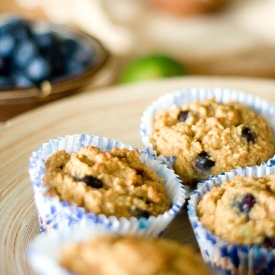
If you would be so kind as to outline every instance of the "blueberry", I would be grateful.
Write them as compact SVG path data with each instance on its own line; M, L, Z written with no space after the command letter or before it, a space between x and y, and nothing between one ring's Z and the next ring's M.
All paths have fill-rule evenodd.
M275 238L265 237L265 238L262 245L264 246L262 247L269 248L273 248L271 249L275 248Z
M12 87L13 85L13 84L10 78L8 77L0 76L0 90L4 90Z
M0 28L0 37L4 35L11 35L12 33L12 28L10 24L4 23L6 24L1 25Z
M66 74L73 76L81 74L85 69L85 66L82 65L77 63L72 60L69 60L66 65Z
M74 75L81 74L85 69L92 61L92 54L82 46L80 45L79 44L70 58L67 58L66 67L66 73L69 74Z
M52 33L46 32L48 33L44 33L36 34L34 35L34 39L39 49L43 49L43 50L48 48L52 46L54 42L53 41L53 37Z
M15 40L12 35L7 35L9 34L1 36L0 37L0 57L2 57L6 58L10 56L11 56L12 53L15 46L16 45Z
M79 44L72 57L72 58L76 63L81 64L86 66L87 65L92 61L94 53L90 51L81 45Z
M32 59L26 68L26 74L32 81L36 82L40 82L49 78L51 71L48 61L41 57L35 57L37 58Z
M215 161L211 160L209 155L204 151L200 153L195 161L195 167L199 169L200 170L204 171L208 170L215 165Z
M45 33L37 34L35 35L34 40L39 50L42 55L46 55L48 51L53 51L57 52L60 47L60 38L58 38L56 34L52 32L47 32Z
M23 69L27 66L30 61L36 57L38 53L37 48L34 42L30 40L25 40L21 42L20 42L15 49L14 55L13 58L13 62L18 68L22 68Z
M148 219L150 217L150 213L148 211L144 210L141 209L136 207L132 207L130 210L131 213L134 217L139 218L143 217Z
M70 58L76 51L78 47L78 42L76 40L69 38L66 39L60 43L60 51L65 58Z
M185 122L189 115L189 111L187 110L185 111L181 111L178 116L178 120L181 122Z
M64 78L82 73L88 65L92 63L95 51L86 49L76 38L66 38L53 31L48 31L44 33L34 33L31 23L17 16L13 16L0 27L0 73L2 86L13 85L24 88L32 86L33 84L38 85L44 80L57 81Z
M245 127L242 129L241 136L246 139L248 143L254 143L256 138L256 134L253 132L252 131L249 127Z
M240 202L239 206L239 210L242 212L249 213L252 208L254 205L256 201L254 196L251 194L246 194L242 199Z
M10 19L8 23L11 27L11 30L12 34L17 41L20 41L32 38L33 36L30 25L28 22L19 17L15 17L11 19Z
M10 63L9 59L4 58L0 57L0 75L3 76L7 76L9 74L10 70Z
M9 19L8 18L7 24L12 25L18 24L19 23L23 20L20 16L16 14L12 14Z
M50 66L51 66L51 74L54 78L65 74L65 63L63 57L58 50L49 48L43 55L43 57L48 61Z
M93 176L86 176L77 180L85 182L88 186L89 186L93 188L102 188L103 186L102 182L97 178Z
M24 88L28 88L32 86L33 84L31 80L21 72L16 72L18 73L14 74L12 78L13 78L14 85L17 87Z

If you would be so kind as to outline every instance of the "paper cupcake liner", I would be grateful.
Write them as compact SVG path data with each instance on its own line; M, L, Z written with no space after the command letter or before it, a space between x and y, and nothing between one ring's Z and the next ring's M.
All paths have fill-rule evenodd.
M187 209L188 207L188 215L204 261L210 265L221 274L232 274L236 275L241 274L275 274L275 249L270 250L254 245L240 245L227 242L216 236L205 228L201 223L197 215L197 206L199 202L206 193L212 189L213 184L220 186L224 181L232 179L235 175L240 175L250 177L261 177L265 175L275 173L275 165L263 164L259 166L246 167L242 169L237 169L223 173L216 177L212 176L207 180L199 182L198 187L189 198Z
M160 235L171 221L178 213L185 201L186 195L185 188L178 176L174 172L161 162L157 160L146 152L140 150L140 161L157 173L159 177L163 179L166 190L171 204L171 208L163 214L156 216L158 217L150 216L148 219L143 217L139 219L132 217L130 219L122 218L117 218L114 216L107 217L103 214L97 215L91 212L86 212L83 207L79 207L75 204L70 204L65 201L60 201L58 196L50 197L45 195L47 188L42 185L42 179L45 173L45 164L48 157L60 150L64 150L70 154L75 151L78 151L82 146L91 145L98 147L101 151L110 151L113 147L133 149L134 148L117 141L103 137L83 135L68 135L45 143L34 152L31 157L29 163L29 172L33 189L35 202L39 219L41 231L46 231L50 229L62 230L76 223L89 221L95 224L102 224L107 228L120 233L133 232L155 236Z
M140 135L143 143L148 153L155 156L158 159L164 162L168 167L173 168L175 157L174 155L169 158L165 158L164 156L158 155L150 141L150 137L153 133L153 119L157 111L170 108L174 106L181 106L196 101L200 101L206 99L215 98L218 103L225 103L231 101L237 101L248 106L261 116L265 118L275 134L275 107L259 97L243 92L226 88L203 88L195 87L191 88L183 89L163 95L149 105L142 115L140 127ZM188 194L193 190L187 187ZM274 164L275 162L275 155L274 157Z

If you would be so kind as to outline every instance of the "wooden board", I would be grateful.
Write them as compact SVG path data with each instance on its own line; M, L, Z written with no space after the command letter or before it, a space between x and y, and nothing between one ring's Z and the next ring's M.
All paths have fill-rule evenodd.
M26 262L26 249L28 244L39 231L39 227L34 204L28 170L28 162L32 152L39 146L50 139L69 134L82 133L106 136L143 149L139 133L139 126L142 113L151 102L163 94L185 87L227 87L241 90L258 95L275 105L275 81L267 81L258 79L238 78L205 78L189 77L147 82L133 85L117 86L85 92L69 98L62 99L24 114L4 123L0 128L0 267L0 274L13 274L28 275L33 274ZM165 237L171 238L183 243L190 243L196 247L196 243L186 215L185 209L171 224L164 234Z

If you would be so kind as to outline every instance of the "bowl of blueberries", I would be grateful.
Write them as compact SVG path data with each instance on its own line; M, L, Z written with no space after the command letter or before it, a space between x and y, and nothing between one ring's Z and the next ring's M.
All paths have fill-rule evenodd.
M102 43L95 38L81 31L44 20L29 20L16 15L8 15L0 17L0 121L4 121L23 112L59 98L73 94L80 90L80 88L91 82L93 77L102 67L109 57L109 53L102 44Z

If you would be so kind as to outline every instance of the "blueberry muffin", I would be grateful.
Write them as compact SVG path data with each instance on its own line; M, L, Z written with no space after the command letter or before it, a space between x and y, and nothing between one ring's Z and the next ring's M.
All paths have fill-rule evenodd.
M178 174L185 184L191 186L202 180L206 179L211 175L217 175L222 172L231 170L238 167L258 165L272 157L275 152L275 146L274 135L266 120L247 106L235 101L231 101L227 103L219 103L213 98L193 102L180 107L172 107L169 109L160 110L156 111L153 122L153 132L150 137L150 141L157 153L168 157L175 156L174 170Z
M142 217L157 216L170 209L170 203L162 179L159 178L157 174L140 161L138 151L134 150L114 148L109 152L104 152L93 146L84 146L78 151L69 154L64 150L58 151L52 155L47 159L43 181L44 186L49 187L47 196L58 196L61 201L65 201L83 208L87 211L96 214L103 214L108 217L112 216L129 218L134 217L138 218Z
M213 188L203 196L197 207L198 218L205 227L214 234L231 243L236 243L244 245L250 245L257 244L263 247L270 248L275 248L275 173L261 177L245 177L238 175L231 180L224 181L220 186L213 185Z
M107 234L91 238L81 243L70 243L62 248L59 263L67 270L79 275L87 275L91 274L106 275L120 274L127 275L146 275L163 274L176 275L180 274L191 275L197 274L204 275L210 275L211 273L203 262L200 256L196 254L190 246L183 246L174 241L166 239L135 236L126 235L122 236Z
M230 274L234 275L251 274L275 274L275 263L274 259L275 247L275 181L275 166L263 164L261 166L245 167L245 168L223 173L217 177L213 177L205 182L201 182L188 201L188 214L190 222L198 243L204 261L218 271L218 274Z

